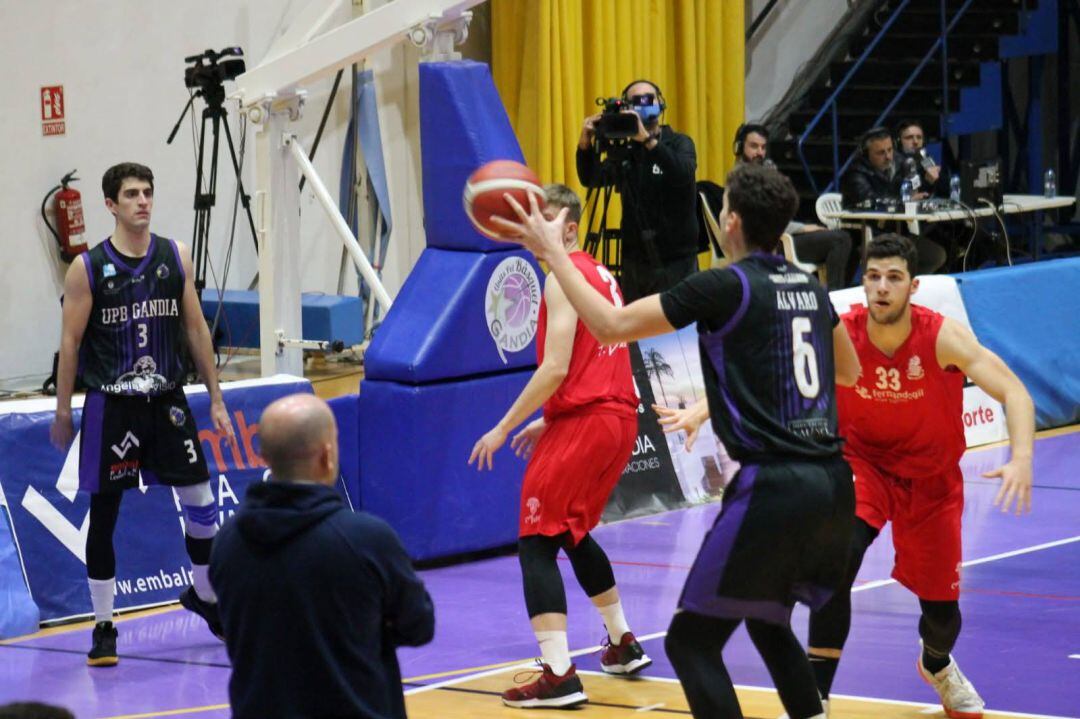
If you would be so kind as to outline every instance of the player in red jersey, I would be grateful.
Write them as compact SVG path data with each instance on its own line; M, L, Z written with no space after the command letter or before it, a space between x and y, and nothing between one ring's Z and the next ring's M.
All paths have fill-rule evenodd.
M896 559L892 576L918 596L922 612L918 627L923 650L916 666L922 677L937 690L947 715L953 719L976 719L983 716L983 701L950 654L960 632L961 518L964 500L959 460L966 448L962 417L964 376L1005 405L1011 448L1010 462L983 476L1000 477L1003 483L993 503L1008 512L1015 500L1017 514L1030 510L1034 424L1033 402L1022 383L997 355L981 345L968 328L927 308L909 304L919 285L910 272L916 265L916 252L909 238L883 233L868 245L863 282L868 308L857 307L842 317L856 348L863 371L856 386L838 390L839 433L847 439L844 454L854 472L857 516L847 586L811 617L808 654L822 695L826 700L851 621L850 590L865 552L886 522L891 521Z
M895 556L894 578L919 596L922 615L918 626L923 648L917 664L921 676L937 690L947 715L953 719L977 719L983 715L984 702L950 656L962 625L959 604L963 481L958 462L966 447L962 420L964 375L1006 406L1011 449L1011 461L984 476L1003 479L994 503L1007 512L1015 503L1017 513L1030 510L1031 498L1034 411L1030 396L1016 375L964 326L929 309L909 303L919 284L910 272L916 265L916 251L909 238L885 233L873 239L867 249L863 281L868 307L855 309L841 317L857 350L861 371L857 384L837 390L839 432L846 440L844 455L855 477L856 517L851 554L844 586L819 610L811 613L808 655L827 714L829 692L851 624L850 591L865 553L886 522L892 521ZM703 402L680 411L659 411L666 432L687 431L689 444L710 413Z
M507 690L501 697L506 705L521 708L574 706L588 701L570 658L566 630L566 596L557 563L559 549L565 550L578 581L600 613L608 632L601 660L601 669L612 674L634 674L651 663L627 625L609 559L588 532L599 522L601 513L631 454L637 433L637 401L626 343L603 347L581 322L553 274L546 279L537 332L538 369L500 422L476 442L468 462L491 468L493 455L504 443L510 431L543 406L543 416L526 426L510 443L518 455L529 459L522 487L519 527L519 553L527 609L542 655L541 677L532 683ZM568 209L564 240L574 264L588 282L618 307L623 304L619 288L609 271L588 254L577 250L577 229L581 214L580 198L568 187L549 184L545 190L549 220L564 208Z

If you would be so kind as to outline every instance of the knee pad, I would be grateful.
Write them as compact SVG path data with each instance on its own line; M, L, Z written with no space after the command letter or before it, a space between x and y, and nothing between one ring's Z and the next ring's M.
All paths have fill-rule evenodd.
M218 528L217 522L218 510L208 481L192 486L174 488L180 500L185 520L185 533L190 537L196 539L210 539L216 535Z
M962 615L957 601L935 601L919 600L922 612L919 623L919 633L926 647L943 655L950 653L955 644L960 632L962 623Z
M561 575L557 566L557 554L562 545L560 538L538 535L519 538L519 560L522 571L524 595L528 614L530 618L547 613L567 614L567 609L565 593Z
M589 597L594 597L607 591L615 586L615 580L610 562L606 554L590 535L586 535L575 547L565 549L579 584Z

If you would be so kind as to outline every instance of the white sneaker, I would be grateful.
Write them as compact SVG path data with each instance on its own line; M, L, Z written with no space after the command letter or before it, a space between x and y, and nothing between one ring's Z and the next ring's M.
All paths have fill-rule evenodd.
M829 700L824 698L821 702L823 710L822 713L814 717L809 718L811 719L828 719L829 715ZM788 715L785 713L777 719L789 719Z
M969 680L963 675L954 659L950 656L948 665L938 673L932 674L922 665L921 652L916 664L922 678L936 690L940 698L946 715L951 719L982 719L985 704Z

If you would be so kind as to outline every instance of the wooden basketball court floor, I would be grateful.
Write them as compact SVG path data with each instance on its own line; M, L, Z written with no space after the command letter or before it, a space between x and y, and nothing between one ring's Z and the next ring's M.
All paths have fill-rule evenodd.
M987 701L987 717L1080 717L1080 427L1040 434L1036 447L1034 513L1023 517L1007 516L990 506L998 485L979 476L1003 462L1008 452L999 446L970 451L963 460L967 499L964 518L963 631L954 655ZM198 618L171 605L120 619L120 665L111 669L90 669L83 662L89 639L88 624L59 627L0 643L0 702L35 699L68 706L79 718L226 717L229 664L224 650ZM399 651L409 716L415 719L566 717L566 711L508 709L500 704L498 694L528 670L536 650L522 602L517 558L508 556L423 572L436 606L437 636L429 646ZM687 570L719 506L711 504L599 527L595 534L613 561L629 621L655 662L640 679L613 678L599 673L598 654L603 625L563 562L569 603L570 643L591 703L569 714L582 717L689 716L687 704L663 650L663 638ZM935 695L916 674L918 604L912 595L889 578L893 553L887 530L869 551L856 588L852 634L834 686L833 719L943 716ZM748 718L773 719L782 711L767 674L742 629L724 653ZM805 638L806 611L796 610L796 633Z

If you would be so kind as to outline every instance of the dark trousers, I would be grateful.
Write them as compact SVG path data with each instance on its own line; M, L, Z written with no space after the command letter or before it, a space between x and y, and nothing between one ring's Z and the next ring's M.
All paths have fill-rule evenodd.
M619 282L624 300L627 304L637 299L661 292L671 288L683 279L698 271L697 255L652 263L642 259L624 256Z
M825 266L827 289L832 290L848 287L847 269L852 247L852 238L845 230L824 230L820 231L803 232L792 235L795 246L795 250L799 260Z

